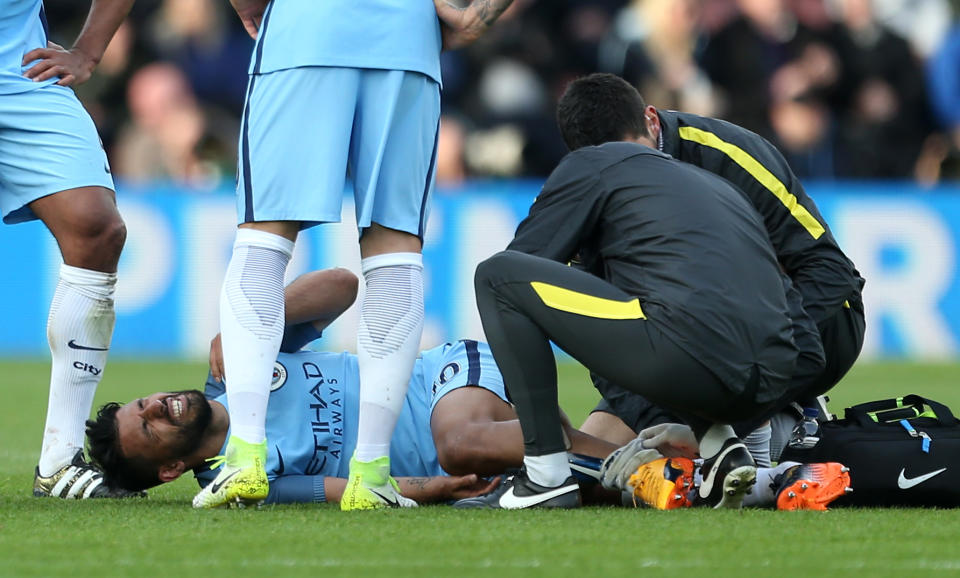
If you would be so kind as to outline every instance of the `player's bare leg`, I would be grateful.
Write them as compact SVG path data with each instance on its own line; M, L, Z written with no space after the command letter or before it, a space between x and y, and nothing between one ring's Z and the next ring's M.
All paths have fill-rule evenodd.
M637 437L637 434L618 417L610 413L603 411L594 411L589 415L580 428L583 432L612 443L619 447L625 445Z
M474 473L481 475L496 475L508 469L521 467L523 458L523 437L516 414L508 404L484 388L468 386L451 391L438 401L431 416L431 430L441 467L450 474L459 475Z
M393 506L409 507L417 504L400 495L390 474L389 455L391 437L403 405L410 377L419 348L424 316L422 260L422 244L417 236L384 227L374 223L361 235L360 246L366 290L362 303L357 345L360 380L360 406L356 452L350 462L350 476L341 503L341 510L364 510Z
M49 229L59 245L63 260L48 319L47 333L52 359L48 406L41 453L34 484L34 495L82 498L116 495L103 482L102 474L86 463L82 455L85 421L89 416L96 389L103 375L112 337L115 316L113 296L118 262L126 237L125 226L116 206L114 191L101 187L83 187L55 193L32 202L30 207Z
M221 339L231 430L221 471L215 479L194 497L193 506L199 508L212 508L238 503L258 503L267 497L269 488L265 470L266 458L265 421L274 361L281 345L284 325L284 276L300 226L297 222L245 223L239 227L231 259L224 281L220 302Z
M463 387L450 392L438 401L431 418L431 428L441 467L452 475L465 475L471 473L482 475L495 475L509 468L519 468L523 462L523 434L515 412L511 406L486 389L479 387ZM607 456L619 446L596 438L572 427L568 420L564 420L564 430L570 442L569 452L601 459Z

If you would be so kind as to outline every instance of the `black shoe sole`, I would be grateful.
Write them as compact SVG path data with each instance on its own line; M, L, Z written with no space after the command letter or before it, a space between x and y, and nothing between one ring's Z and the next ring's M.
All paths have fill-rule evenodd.
M756 467L752 466L742 466L729 471L724 478L722 486L722 493L720 501L714 507L714 509L737 509L741 508L745 496L756 483L757 471Z

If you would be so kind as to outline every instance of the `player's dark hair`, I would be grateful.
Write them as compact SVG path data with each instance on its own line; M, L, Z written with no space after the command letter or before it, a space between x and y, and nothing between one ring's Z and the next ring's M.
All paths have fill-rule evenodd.
M596 73L575 80L568 85L558 104L557 111L557 121L564 141L571 151L587 146L594 146L609 142L621 141L628 137L646 137L648 133L644 119L645 101L634 87L616 75L604 73Z
M105 482L109 485L132 491L139 491L161 484L156 466L142 459L125 457L120 449L116 414L121 406L113 401L100 407L95 420L86 420L86 434L88 438L90 458L104 471Z

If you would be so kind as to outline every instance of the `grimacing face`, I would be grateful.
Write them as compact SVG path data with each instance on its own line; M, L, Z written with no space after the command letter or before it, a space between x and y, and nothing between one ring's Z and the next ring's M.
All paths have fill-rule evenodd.
M120 408L116 414L118 441L122 454L128 458L136 457L159 465L186 458L200 446L204 433L212 420L212 408L201 392L197 390L186 390L169 393L157 393L131 401Z

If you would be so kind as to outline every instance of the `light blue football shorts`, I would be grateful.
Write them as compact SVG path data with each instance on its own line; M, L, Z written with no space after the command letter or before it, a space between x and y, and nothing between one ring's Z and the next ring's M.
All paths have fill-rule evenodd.
M502 378L488 345L478 341L463 340L424 351L414 370L404 408L398 421L391 446L391 469L394 475L425 476L445 475L439 463L430 425L431 416L439 400L454 390L469 386L476 386L486 389L504 401L508 401Z
M430 413L432 413L440 399L454 390L469 386L478 386L488 390L504 401L508 401L503 379L492 353L487 343L470 340L460 340L424 352L425 384L430 393Z
M0 94L0 208L5 223L10 224L33 220L37 218L27 204L51 194L79 187L98 186L113 190L114 186L107 158L92 120L70 88L52 84L32 90L9 94Z
M301 67L250 76L240 139L237 194L238 222L301 221L304 227L341 220L341 206L345 191L353 190L358 228L368 228L372 222L423 237L433 185L440 110L440 86L426 75L405 71L328 67Z

